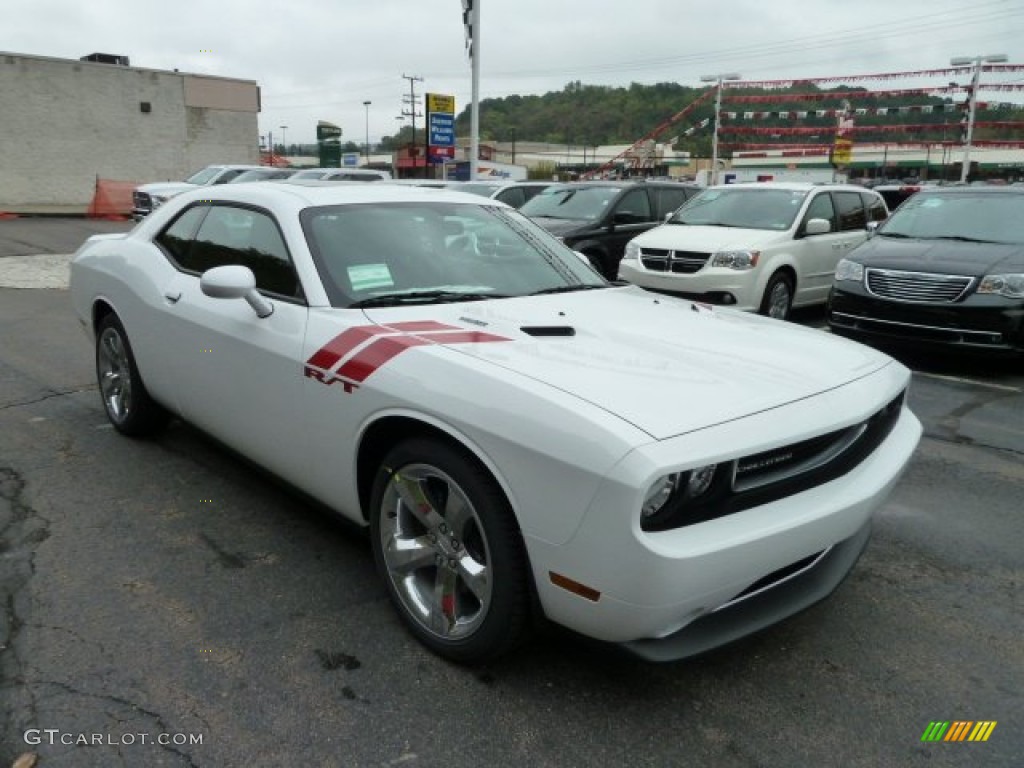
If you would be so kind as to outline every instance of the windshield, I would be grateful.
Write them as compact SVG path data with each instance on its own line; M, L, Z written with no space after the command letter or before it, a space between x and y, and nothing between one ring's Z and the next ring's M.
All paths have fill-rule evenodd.
M218 167L207 167L197 172L184 180L187 183L198 185L206 185L224 169Z
M1012 244L1024 244L1024 195L1012 194L955 193L945 194L922 191L907 199L879 229L878 234L885 236L930 239L948 238Z
M542 217L584 221L595 221L601 218L610 205L622 191L620 187L587 186L585 187L550 187L542 191L524 204L519 210L527 217Z
M301 221L313 257L333 306L405 304L411 301L423 302L484 299L527 295L545 291L608 285L569 248L514 210L482 204L420 201L413 203L373 203L311 208L302 211Z
M295 173L292 178L299 179L321 179L328 171L324 169L307 169Z
M691 199L668 220L670 224L717 226L778 231L788 230L792 225L807 195L807 191L761 188L714 188L708 189Z

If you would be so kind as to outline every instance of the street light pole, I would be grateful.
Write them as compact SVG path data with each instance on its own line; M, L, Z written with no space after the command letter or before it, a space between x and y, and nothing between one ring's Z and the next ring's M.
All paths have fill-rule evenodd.
M282 157L287 154L286 135L287 126L282 125L280 127L282 131Z
M366 126L366 134L365 132L366 140L366 148L365 152L366 160L366 164L370 163L369 162L369 156L370 152L369 147L368 111L370 106L372 102L368 100L363 102L365 110L366 118L365 128Z
M951 66L960 66L973 65L973 72L969 94L968 105L968 115L966 133L964 137L963 157L960 182L966 183L969 173L971 148L977 101L977 92L983 63L1002 63L1008 61L1008 56L1003 53L983 56L967 57L955 57L950 60Z
M714 124L712 140L712 166L710 184L714 185L718 183L718 142L723 82L740 80L741 76L736 73L724 73L720 74L703 76L700 78L701 82L716 82L716 94L714 112Z

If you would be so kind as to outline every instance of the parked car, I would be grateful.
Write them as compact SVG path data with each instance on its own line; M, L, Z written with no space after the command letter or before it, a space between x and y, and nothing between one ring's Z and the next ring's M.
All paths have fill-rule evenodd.
M315 179L331 181L373 181L390 180L393 176L388 172L375 169L355 168L320 168L316 169L303 169L295 174L296 179Z
M177 194L200 187L224 184L229 182L238 175L248 170L260 169L265 166L253 165L212 165L204 168L180 182L159 182L141 185L133 191L133 219L139 221L152 211Z
M564 183L549 186L524 204L520 210L575 250L585 255L599 273L610 279L615 277L626 244L631 238L655 226L701 190L699 186L674 182L610 181Z
M874 186L873 190L881 195L885 201L890 211L893 211L908 198L919 191L922 187L920 183L885 183Z
M876 233L839 263L829 302L828 320L833 333L871 342L885 342L990 352L1024 354L1024 188L1009 186L927 187L906 201Z
M707 189L675 213L665 224L631 240L619 268L619 278L648 289L761 313L777 319L787 319L792 307L825 304L839 258L867 239L868 223L884 220L889 214L883 199L876 193L857 185L796 182L762 182L716 186Z
M256 181L262 181L279 180L289 178L297 172L295 169L274 167L263 167L244 171L233 178L228 183L235 184Z
M496 181L468 181L464 182L456 182L453 189L498 200L519 209L529 200L545 189L551 186L553 182L537 181L514 181L510 182Z
M493 658L525 638L533 613L656 661L697 654L781 620L828 596L849 572L868 540L871 516L893 487L918 443L922 427L904 402L910 371L880 351L829 335L608 284L570 250L508 205L468 194L387 184L285 182L224 186L178 195L128 233L92 236L72 259L70 293L75 313L94 348L100 399L113 428L130 437L154 434L170 415L181 417L369 531L369 543L391 602L410 631L431 650L462 663Z

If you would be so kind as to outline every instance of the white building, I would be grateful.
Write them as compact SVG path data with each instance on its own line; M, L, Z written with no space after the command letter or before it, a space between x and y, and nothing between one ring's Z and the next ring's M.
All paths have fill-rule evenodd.
M107 62L63 59L0 52L0 212L83 212L92 199L97 178L141 183L180 179L211 163L259 163L257 115L260 109L259 86L251 81L129 67L124 56L92 55Z

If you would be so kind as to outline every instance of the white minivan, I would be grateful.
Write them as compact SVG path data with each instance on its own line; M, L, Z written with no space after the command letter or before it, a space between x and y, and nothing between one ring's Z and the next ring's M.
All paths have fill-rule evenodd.
M869 223L885 220L889 212L881 195L856 185L772 182L710 186L671 215L664 224L635 237L627 244L617 277L647 289L761 313L779 319L788 318L791 308L826 303L838 260L867 238Z

